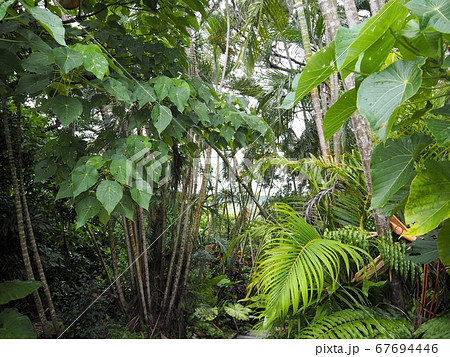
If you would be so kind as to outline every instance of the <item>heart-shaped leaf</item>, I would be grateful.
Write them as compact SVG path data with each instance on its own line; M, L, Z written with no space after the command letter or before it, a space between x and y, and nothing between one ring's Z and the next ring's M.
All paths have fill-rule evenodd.
M51 102L50 108L55 114L63 125L67 126L75 120L81 115L83 111L83 107L81 103L78 99L74 97L69 97L60 95L55 97Z
M156 104L152 110L151 116L153 123L159 134L160 134L165 130L172 120L172 114L169 108L163 105L157 104Z
M407 204L405 208L405 217L407 224L411 224L408 235L420 235L428 232L434 229L443 221L450 217L450 161L429 161L425 163L425 170L419 173L412 182L410 193Z
M68 73L73 69L83 65L83 57L81 53L72 50L67 47L58 47L53 50L53 52L56 63L60 68L64 74Z
M416 61L397 61L392 64L383 71L372 74L363 81L358 90L357 103L357 107L362 115L366 117L374 131L381 140L385 140L393 124L393 115L396 109L409 98L413 96L419 89L422 81L422 71L420 67L424 62L424 58L420 58Z
M87 164L83 164L75 168L72 173L73 191L73 197L77 196L91 187L96 183L98 178L98 174L97 170L93 167Z
M122 188L120 184L115 181L103 180L98 186L96 192L97 199L101 202L103 206L110 215L112 212L122 198L123 194Z
M371 173L373 188L371 209L374 209L383 205L398 191L406 184L410 182L414 169L414 160L417 156L432 140L423 134L415 134L411 136L403 136L398 139L394 140L389 139L384 143L379 144L374 150L371 159Z
M102 207L99 201L94 197L90 196L85 198L76 204L75 209L77 214L76 223L76 227L77 229L81 227L91 218L97 215Z
M421 28L424 29L431 27L435 28L438 31L444 33L450 33L450 2L447 0L413 0L404 5L408 8L411 9L413 13L419 17L420 21Z

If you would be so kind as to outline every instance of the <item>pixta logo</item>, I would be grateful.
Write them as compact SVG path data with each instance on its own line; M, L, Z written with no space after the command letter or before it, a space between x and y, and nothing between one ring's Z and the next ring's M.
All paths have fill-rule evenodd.
M150 152L148 148L141 150L128 159L127 160L127 170L132 171L129 180L129 186L148 193L152 194L154 187L159 188L169 182L170 172L168 165L163 165L169 161L170 156L162 153L158 151Z

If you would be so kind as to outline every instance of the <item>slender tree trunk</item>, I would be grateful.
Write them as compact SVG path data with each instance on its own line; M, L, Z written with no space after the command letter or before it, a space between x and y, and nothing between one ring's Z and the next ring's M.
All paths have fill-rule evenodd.
M147 247L147 243L145 227L145 218L143 208L139 206L137 209L139 235L140 241L141 251L140 253L143 271L143 284L146 297L147 311L150 312L151 310L151 295L150 282L149 265Z
M173 275L175 268L175 263L178 251L179 242L183 225L183 218L187 213L185 212L185 208L188 190L189 183L188 178L188 169L185 174L183 181L183 185L181 197L181 202L179 215L178 220L178 224L172 247L172 251L166 283L164 294L163 303L162 305L163 309L168 305L170 296L169 296L172 283Z
M190 166L187 171L187 206L183 224L183 232L181 238L180 247L180 251L178 257L177 265L174 276L174 279L171 291L171 295L167 311L167 318L171 315L173 308L175 304L175 300L178 294L180 279L183 266L184 262L184 258L186 251L188 241L187 236L189 229L189 222L191 215L191 209L192 199L194 195L193 190L193 185L194 171Z
M324 17L328 34L327 39L327 44L334 40L338 29L340 25L339 17L338 16L337 5L335 0L318 0L319 4L323 17ZM337 73L333 73L330 79L330 106L336 102L338 98L339 92L339 85L338 80ZM342 147L341 132L339 129L333 136L333 147L336 160L340 161L339 160L339 156L342 152ZM327 104L322 103L322 107Z
M13 187L16 212L19 238L27 279L34 280L34 274L28 250L23 214L23 209L20 196L20 190L12 143L8 121L8 117L6 99L2 99L2 104L4 132L7 149ZM44 333L47 338L51 338L51 334L49 328L42 301L37 290L33 294L33 296L39 317Z
M364 175L367 183L370 199L372 196L372 184L370 172L370 160L373 148L372 143L372 134L370 126L365 118L364 118L357 112L352 116L352 120L358 147L362 162ZM404 299L402 289L402 282L397 273L393 272L391 274L390 297L393 304L404 311ZM390 236L390 228L389 221L386 216L379 214L376 209L373 213L373 215L377 231L379 235ZM357 14L356 7L353 0L344 0L344 7L348 21L349 26L355 26L359 21ZM347 90L354 88L355 84L354 74L346 78L344 83ZM379 5L376 0L371 0L370 2L372 17L379 11Z
M97 242L94 234L91 228L87 224L86 229L86 230L93 243L96 252L98 256L106 276L108 283L108 285L112 285L112 280L108 271L108 269L102 254L99 246Z
M128 305L126 301L121 283L119 275L118 263L116 250L115 246L114 231L114 224L111 219L108 223L108 230L109 242L111 254L111 261L112 265L113 273L116 289L118 295L120 306L122 310L125 314L128 314Z
M131 244L131 240L129 231L128 226L127 218L123 216L123 222L124 236L127 255L128 264L129 268L130 276L132 291L135 292L137 291L136 282L136 268L134 264L133 263L133 254Z
M53 327L57 336L61 333L53 301L51 296L51 292L48 284L46 278L36 241L30 215L26 195L23 175L22 154L22 145L21 112L21 102L16 102L17 112L17 141L18 155L17 153L18 160L19 182L21 200L23 207L24 215L29 237L30 244L32 249L34 258L40 279L43 284L44 293L46 298Z
M315 119L319 142L319 146L322 154L324 158L328 161L329 159L329 149L324 137L323 126L323 121L318 92L317 88L314 88L311 92L311 98L313 106ZM303 0L295 0L294 3L297 12L300 28L305 56L307 62L312 55L309 35L308 28L305 15L304 10Z

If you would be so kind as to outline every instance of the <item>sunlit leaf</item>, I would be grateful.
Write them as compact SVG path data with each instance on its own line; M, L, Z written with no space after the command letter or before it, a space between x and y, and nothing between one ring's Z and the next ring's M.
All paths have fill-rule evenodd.
M357 106L361 114L366 117L374 131L381 140L386 140L394 121L393 115L396 109L409 98L413 96L419 89L422 81L422 71L419 67L424 64L424 59L421 58L416 61L397 61L392 64L383 71L372 74L363 81L358 90L357 102Z
M413 235L418 235L426 233L434 229L443 221L450 217L450 161L444 161L438 162L434 161L429 161L425 163L425 169L416 176L411 185L411 190L405 210L405 215L406 223L411 225L408 234Z

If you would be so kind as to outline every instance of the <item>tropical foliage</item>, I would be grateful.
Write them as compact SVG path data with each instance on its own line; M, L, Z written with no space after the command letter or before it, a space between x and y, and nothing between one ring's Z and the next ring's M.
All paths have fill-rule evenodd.
M450 279L450 163L449 74L450 6L446 0L406 0L374 1L294 0L228 1L185 0L77 1L0 0L0 98L1 104L0 171L0 338L66 337L71 338L230 338L256 330L260 336L279 338L448 338Z

